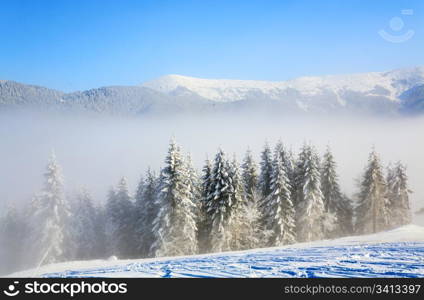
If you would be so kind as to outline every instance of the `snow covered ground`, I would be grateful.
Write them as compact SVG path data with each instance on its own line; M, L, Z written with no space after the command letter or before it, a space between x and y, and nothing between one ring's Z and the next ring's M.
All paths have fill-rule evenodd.
M416 225L409 225L397 229L381 233L362 236L356 236L310 243L302 243L284 247L212 254L172 258L129 260L117 260L113 261L103 260L70 262L44 266L40 268L12 274L9 277L424 277L424 227Z

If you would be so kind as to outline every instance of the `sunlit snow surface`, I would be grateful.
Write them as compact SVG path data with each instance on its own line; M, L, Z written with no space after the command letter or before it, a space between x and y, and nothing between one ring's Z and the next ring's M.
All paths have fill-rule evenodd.
M167 258L107 261L103 260L71 262L45 266L39 269L34 269L10 275L16 277L38 276L47 277L394 277L424 277L424 227L415 225L409 225L391 231L370 235L349 237L338 239L299 244L284 247L183 257L177 258Z
M141 262L109 267L66 271L64 272L42 274L46 277L118 277L126 276L143 277L424 277L424 243L387 243L374 245L331 247L314 247L303 249L289 248L255 253L222 255L175 259L145 263Z

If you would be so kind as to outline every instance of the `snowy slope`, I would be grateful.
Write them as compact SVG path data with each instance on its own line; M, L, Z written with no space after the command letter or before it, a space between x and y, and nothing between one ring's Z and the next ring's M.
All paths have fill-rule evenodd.
M424 277L424 227L413 225L409 225L394 230L376 234L363 236L356 236L310 243L302 243L284 247L191 256L186 257L130 260L106 261L102 260L71 262L45 266L37 269L11 274L10 277L33 277L37 276L50 277Z
M31 107L35 106L39 107L52 106L58 104L59 101L63 94L62 92L42 87L32 85L28 85L15 82L11 81L0 80L0 108L15 106L24 106Z
M207 99L220 102L229 102L242 100L248 98L250 93L259 92L268 95L272 98L279 98L281 94L288 90L296 90L300 94L306 96L312 96L321 94L325 91L330 91L341 97L347 91L362 93L370 95L384 95L392 100L396 100L398 96L406 90L416 85L424 83L424 67L419 67L415 68L395 70L390 72L375 72L359 74L313 77L303 77L291 80L278 82L243 80L229 80L203 79L177 75L168 75L152 81L144 83L143 86L165 93L169 94L177 89L182 87Z

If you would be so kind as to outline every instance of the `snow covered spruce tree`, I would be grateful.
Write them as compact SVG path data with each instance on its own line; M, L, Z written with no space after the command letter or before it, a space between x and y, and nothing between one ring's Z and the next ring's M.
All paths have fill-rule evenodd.
M288 150L288 148L283 144L281 140L279 140L275 147L274 153L274 157L273 164L275 161L275 154L278 152L280 156L286 170L287 175L290 181L290 177L295 175L294 174L295 164L292 151Z
M323 239L324 235L324 227L323 225L325 208L324 207L323 197L321 189L319 163L319 159L313 147L305 144L299 156L297 176L296 181L297 185L296 218L296 223L297 241L304 242Z
M242 167L242 175L246 200L249 202L256 202L258 199L258 180L257 167L250 150L249 149L246 153Z
M292 151L287 149L288 148L283 148L283 150L281 153L282 160L285 166L290 185L291 190L292 192L295 184L295 162Z
M63 179L60 167L57 162L54 154L52 154L49 160L46 171L44 175L45 179L44 188L41 193L34 198L28 213L29 217L29 224L28 257L30 257L30 265L40 266L44 264L53 263L67 260L73 256L68 250L72 249L69 226L70 222L70 210L64 195L63 184Z
M196 169L195 169L190 153L186 159L186 166L188 174L189 189L190 195L191 193L191 198L195 205L193 207L193 213L195 217L196 225L196 233L197 239L199 233L198 230L199 230L198 226L201 221L202 200L202 182ZM199 243L198 246L199 249Z
M233 160L230 164L230 172L229 174L231 178L232 186L231 190L233 191L232 195L233 211L232 218L230 222L230 228L232 236L231 247L232 250L242 250L247 249L253 245L258 244L259 233L256 229L258 220L255 216L253 209L255 208L254 197L251 202L247 200L242 177L240 173L240 168L236 157L234 156Z
M143 176L140 176L136 189L134 196L134 199L136 211L136 219L138 219L140 217L138 209L142 207L144 191L145 189L145 181Z
M374 150L369 154L368 164L362 177L360 184L360 191L358 195L358 201L356 209L356 229L358 233L363 234L373 233L385 230L388 226L388 213L387 206L388 202L387 195L387 186L383 175L382 168L378 154Z
M201 179L200 181L199 175L193 164L192 158L190 154L188 154L186 160L186 166L188 174L189 186L192 196L193 200L195 200L195 203L198 210L200 207L200 202L202 190L201 183ZM195 213L198 214L198 212Z
M212 165L210 160L206 158L205 164L202 170L201 184L200 207L199 216L197 220L199 253L203 253L208 252L209 248L210 250L209 238L211 226L211 217L208 212L208 208L209 202L212 196L211 192L212 176L211 178L212 170Z
M268 143L266 143L262 152L261 153L260 169L259 184L258 182L259 188L260 198L258 202L258 208L260 212L261 218L261 225L264 226L266 225L266 221L263 217L267 214L264 210L265 204L265 200L271 192L271 179L273 170L272 169L273 166L271 150Z
M136 241L135 242L137 249L137 255L140 257L145 257L144 252L143 245L144 247L143 241L141 237L143 235L144 227L145 213L144 215L145 208L144 195L145 185L145 181L142 175L138 182L134 198L135 211L134 212L134 232Z
M302 187L305 175L305 166L304 166L306 159L306 155L310 149L311 146L304 144L301 149L298 155L298 158L295 160L294 165L292 187L292 197L293 203L296 209L298 202L298 200L302 198L303 188L304 187Z
M236 211L238 227L240 228L240 235L242 243L240 249L251 249L259 247L265 244L263 236L265 235L264 229L261 225L261 216L258 205L261 197L258 187L258 180L257 167L255 163L250 150L248 150L244 159L242 167L242 178L244 191L243 198L241 205L238 205ZM239 190L243 190L240 187Z
M74 247L74 259L79 260L84 260L98 258L98 244L102 241L98 241L101 237L97 231L98 228L96 222L98 221L95 208L94 208L92 199L90 194L86 188L81 188L78 192L75 200L72 204L72 221L71 219Z
M338 181L338 176L336 170L336 163L333 154L328 146L323 158L321 172L321 191L322 189L324 203L326 220L325 237L333 238L348 235L352 233L352 206L349 199L341 193Z
M278 152L285 167L286 172L289 182L290 189L292 196L292 201L294 205L295 201L296 189L295 179L296 181L295 164L295 160L294 160L292 151L288 150L280 140L275 147L275 152Z
M151 248L154 242L155 238L153 230L153 222L157 214L157 208L155 202L158 185L158 179L154 172L149 168L147 171L145 181L141 178L136 195L136 211L137 215L136 226L136 232L138 244L137 246L141 257L152 257Z
M94 207L95 213L95 219L94 226L95 226L94 230L96 234L96 237L93 249L96 258L107 258L109 254L110 256L108 244L107 225L107 216L106 207L99 203Z
M271 191L271 187L272 165L272 155L271 150L267 142L264 147L264 149L261 154L260 171L259 185L262 196L262 198L266 198L270 193Z
M211 175L210 190L210 195L207 202L207 213L210 218L210 244L212 252L218 252L231 250L231 240L232 242L231 226L234 204L235 206L233 195L233 184L231 174L231 166L226 157L224 152L220 149L216 155Z
M134 221L135 219L135 206L129 193L127 181L124 176L119 182L115 191L111 190L109 194L107 206L108 212L108 216L110 217L111 227L111 237L113 245L113 253L118 255L119 258L132 258L137 256L137 252Z
M106 243L107 247L106 252L108 256L117 254L117 247L118 249L117 241L115 238L115 234L119 217L119 211L117 208L116 193L116 189L112 186L109 190L107 196L105 208L105 221Z
M188 255L198 253L196 219L194 214L196 207L192 192L191 182L187 165L184 161L180 149L174 141L171 141L165 162L165 166L162 170L159 185L159 192L156 201L159 211L157 216L154 221L154 227L155 241L152 248L156 256L165 256Z
M232 222L230 224L237 230L232 231L233 235L233 241L236 242L232 244L233 250L241 250L252 249L256 248L261 247L265 245L268 235L266 235L266 232L261 224L261 215L259 211L257 206L257 202L249 202L245 200L243 204L237 206L234 210L235 210Z
M273 166L273 170L271 178L271 192L264 201L264 209L266 224L266 228L269 233L268 246L278 246L295 243L295 209L291 197L290 185L288 175L287 165L283 160L280 147L277 147L275 151Z
M388 201L389 227L393 228L408 224L411 222L411 216L409 200L409 195L410 191L408 187L408 178L406 174L406 168L401 162L397 162L394 168L389 169L387 178L388 192Z

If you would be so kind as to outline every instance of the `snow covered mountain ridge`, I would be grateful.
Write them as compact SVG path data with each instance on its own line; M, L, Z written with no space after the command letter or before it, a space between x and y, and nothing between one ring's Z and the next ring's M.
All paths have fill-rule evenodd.
M371 95L378 95L383 92L389 99L395 100L406 90L416 85L424 83L424 67L417 67L409 69L402 69L386 72L376 72L346 75L335 75L316 77L302 77L291 80L283 81L228 80L222 79L203 79L178 75L168 75L141 85L164 93L169 94L182 87L195 93L207 99L220 102L235 101L242 100L247 97L250 92L257 91L271 96L277 99L283 91L291 89L299 91L302 95L316 95L321 93L325 90L329 90L339 95L347 90L364 93Z
M242 114L247 112L272 114L324 114L345 113L379 115L399 115L424 113L424 66L385 72L376 72L347 75L336 75L317 77L303 77L286 81L270 81L203 79L177 75L169 75L135 86L112 86L71 93L65 93L47 88L23 84L11 81L0 80L0 110L29 108L38 110L83 111L99 113L126 115L147 115L188 113L210 113L225 112Z

